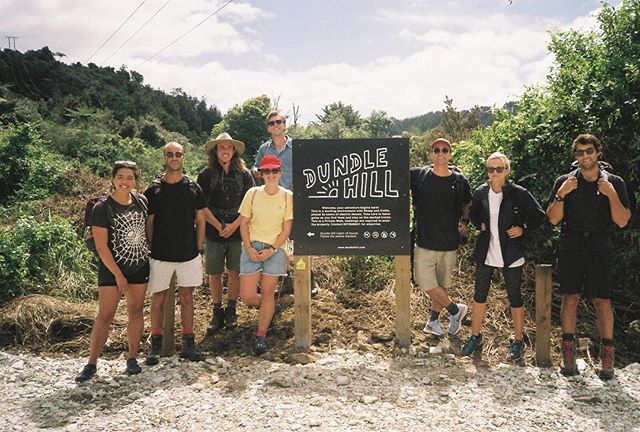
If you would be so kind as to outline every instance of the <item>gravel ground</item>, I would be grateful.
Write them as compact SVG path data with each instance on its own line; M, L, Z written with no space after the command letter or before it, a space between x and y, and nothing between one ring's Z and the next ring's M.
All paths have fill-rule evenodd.
M176 357L163 359L158 367L143 367L142 374L130 377L123 374L124 360L100 360L97 375L89 383L77 384L72 380L86 360L77 358L49 358L0 352L0 431L176 431L253 431L258 430L299 431L413 431L417 430L524 431L640 431L640 364L635 363L617 371L616 379L602 383L591 366L579 361L581 375L566 379L554 368L546 369L503 364L493 368L434 349L431 353L403 354L390 359L346 350L312 354L293 354L287 363L267 361L250 357L212 357L201 363L180 362Z

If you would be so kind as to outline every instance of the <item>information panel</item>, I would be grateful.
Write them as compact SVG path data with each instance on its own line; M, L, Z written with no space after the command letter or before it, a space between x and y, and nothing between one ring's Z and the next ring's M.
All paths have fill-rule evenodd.
M293 140L294 219L292 237L295 243L295 255L409 255L409 140L404 138L393 139Z

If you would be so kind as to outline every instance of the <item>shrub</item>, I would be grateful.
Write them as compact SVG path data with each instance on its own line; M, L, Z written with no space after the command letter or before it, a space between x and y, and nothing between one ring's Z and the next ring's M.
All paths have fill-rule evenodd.
M0 230L0 300L5 300L24 295L42 293L60 296L76 300L92 298L92 288L94 284L90 282L96 269L92 264L93 256L86 248L70 224L65 220L55 216L44 222L38 222L32 217L20 217L11 229L5 227Z

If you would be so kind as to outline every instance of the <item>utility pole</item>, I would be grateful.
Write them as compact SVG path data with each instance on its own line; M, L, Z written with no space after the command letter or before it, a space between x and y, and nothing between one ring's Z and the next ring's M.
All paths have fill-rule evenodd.
M8 48L11 49L11 43L13 40L13 50L16 50L16 41L17 37L15 36L6 36L8 43Z

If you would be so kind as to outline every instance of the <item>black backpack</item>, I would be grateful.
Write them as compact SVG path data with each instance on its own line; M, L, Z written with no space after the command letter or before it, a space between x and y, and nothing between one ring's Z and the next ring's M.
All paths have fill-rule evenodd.
M106 202L108 197L108 196L95 197L88 200L85 207L84 223L82 233L83 231L83 241L88 249L97 255L97 251L93 237L91 221L93 209L98 202ZM136 205L144 212L145 219L148 213L148 209L145 201L141 199L140 195L136 192L130 192ZM112 225L114 216L114 212L111 206L107 204L105 204L107 212L108 225Z

